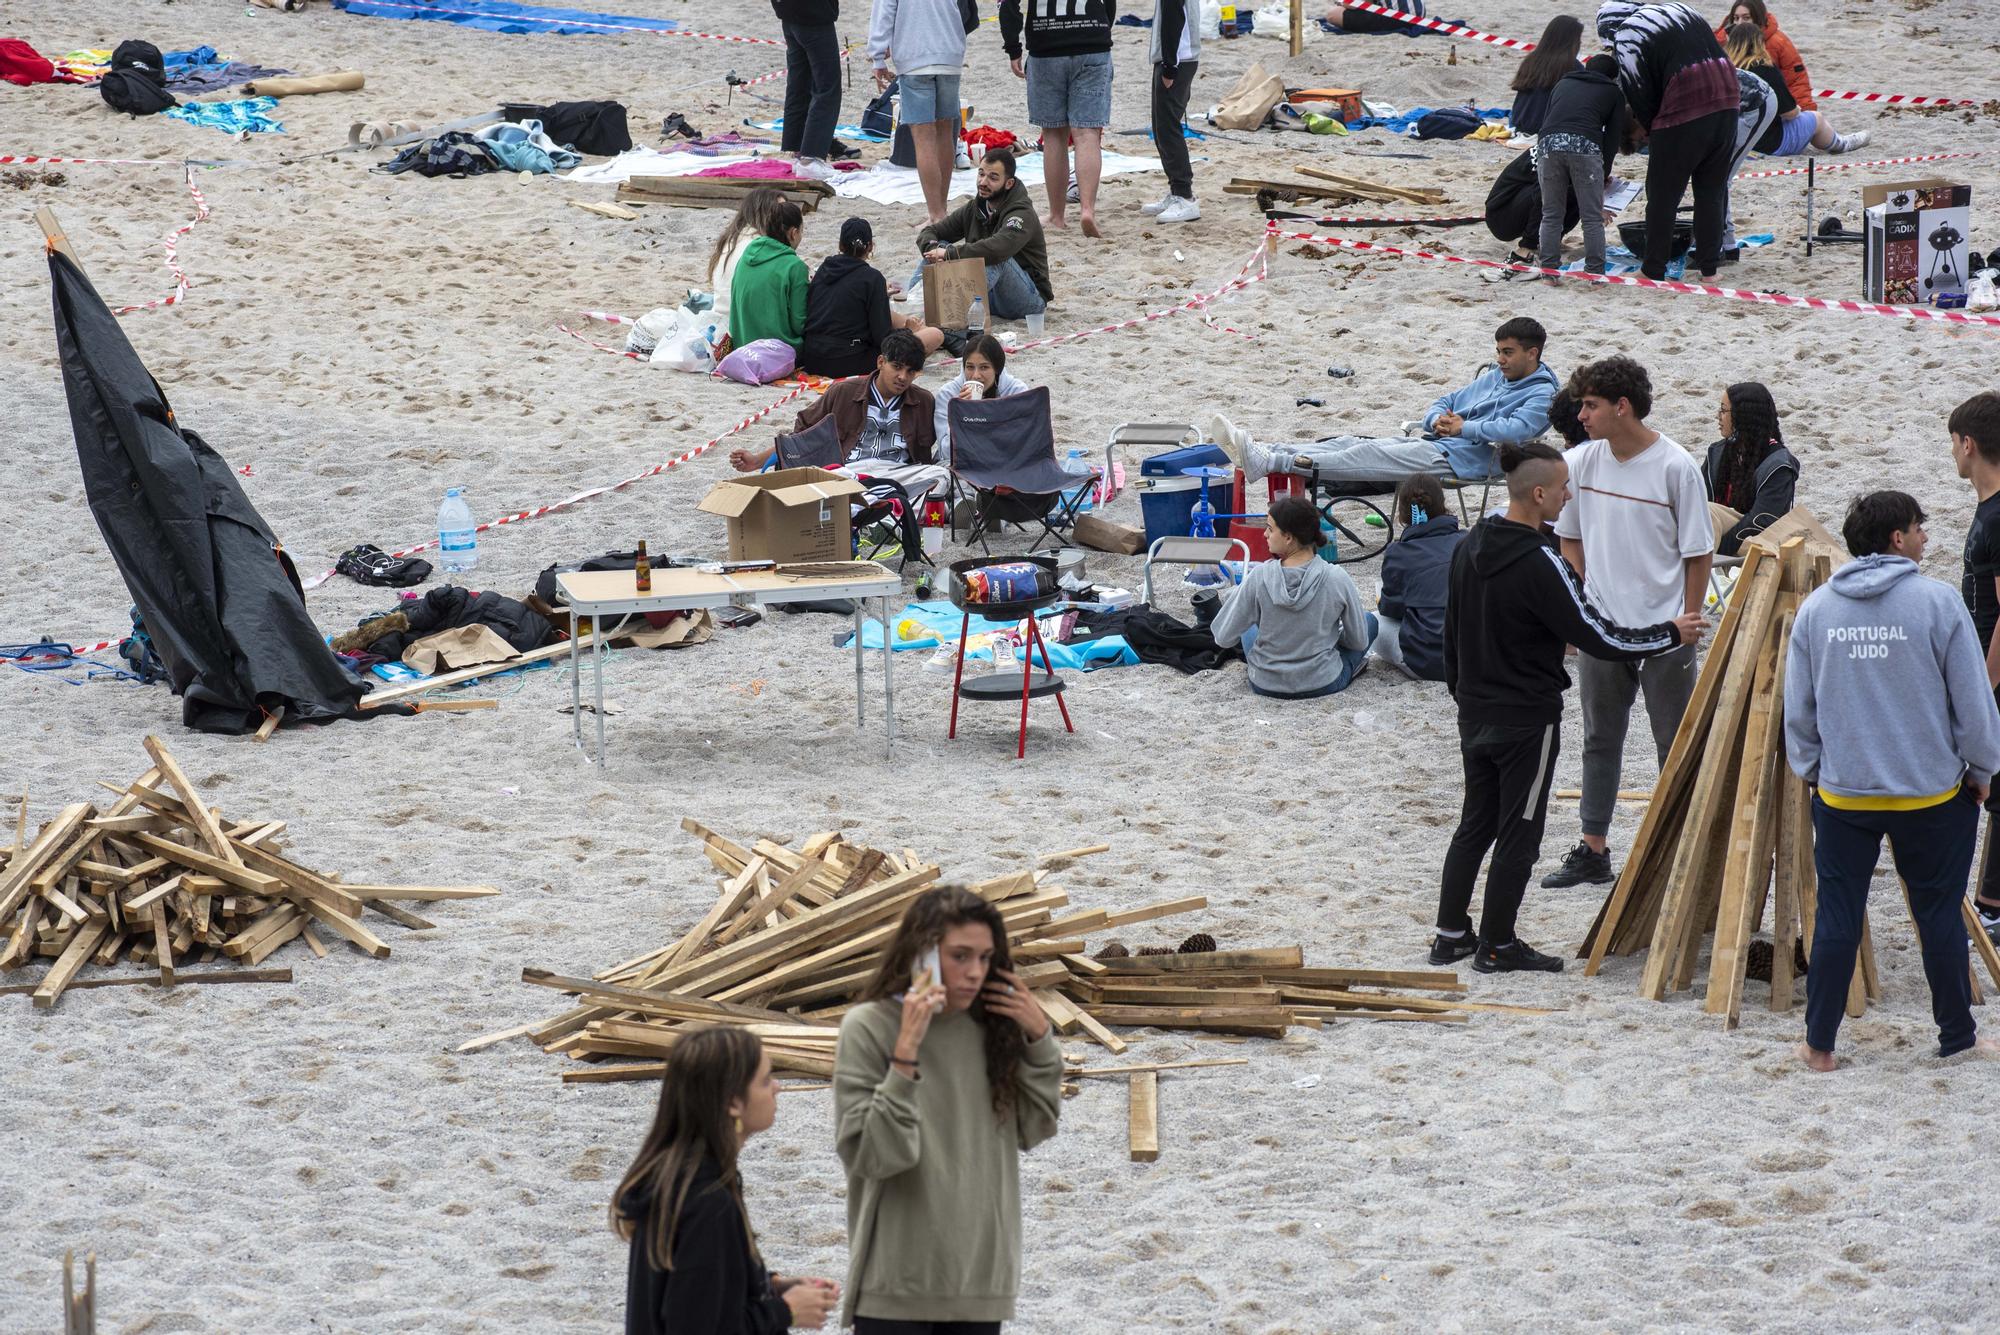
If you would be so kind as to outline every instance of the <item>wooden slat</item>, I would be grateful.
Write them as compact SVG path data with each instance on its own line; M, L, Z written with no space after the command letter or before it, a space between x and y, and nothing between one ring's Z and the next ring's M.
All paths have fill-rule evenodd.
M1303 952L1300 946L1237 950L1201 953L1127 957L1098 961L1106 973L1115 975L1157 973L1228 972L1259 971L1266 969L1295 969L1303 967Z
M283 884L276 876L246 868L240 861L225 860L173 842L154 834L140 833L132 836L141 846L171 862L256 894L275 895L281 891Z
M215 856L226 862L240 865L243 860L232 846L205 802L173 756L157 737L149 735L143 739L143 746L167 781L180 796L194 830Z
M1704 1010L1724 1016L1726 1029L1739 1026L1752 921L1767 892L1771 851L1775 841L1776 793L1781 756L1783 669L1794 614L1788 609L1781 611L1776 632L1760 649L1748 712L1736 809L1732 820Z
M51 1008L110 930L107 922L87 923L72 936L60 956L32 993L32 1002L35 1008Z
M1159 1154L1158 1121L1158 1074L1152 1070L1132 1073L1129 1078L1129 1155L1132 1162L1155 1162Z
M35 840L11 859L4 875L0 875L0 921L8 921L30 892L30 883L43 867L59 856L79 827L96 812L89 803L78 803L66 807L39 832Z

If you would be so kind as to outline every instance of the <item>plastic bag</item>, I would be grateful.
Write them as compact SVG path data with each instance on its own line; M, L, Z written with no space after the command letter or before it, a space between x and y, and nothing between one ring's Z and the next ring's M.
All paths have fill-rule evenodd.
M715 349L722 332L711 312L699 311L693 305L696 295L678 309L659 308L640 318L633 326L626 343L626 351L648 356L653 364L705 374L715 368Z
M1966 291L1967 297L1966 310L1990 312L2000 308L2000 274L2000 270L1988 268L1976 271L1968 283Z
M791 375L796 367L796 350L780 339L760 339L730 352L715 368L715 373L746 384L766 384Z

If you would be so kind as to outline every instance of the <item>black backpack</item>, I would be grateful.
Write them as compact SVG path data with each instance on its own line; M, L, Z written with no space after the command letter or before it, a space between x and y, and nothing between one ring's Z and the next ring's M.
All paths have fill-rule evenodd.
M109 70L100 82L100 94L111 109L131 115L153 115L178 105L177 99L166 91L163 56L155 45L143 41L127 40L119 45L113 53Z

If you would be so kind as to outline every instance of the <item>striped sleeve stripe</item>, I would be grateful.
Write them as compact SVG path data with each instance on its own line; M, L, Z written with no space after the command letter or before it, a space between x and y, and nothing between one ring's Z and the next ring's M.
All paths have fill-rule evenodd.
M1560 554L1544 546L1543 555L1555 568L1561 583L1579 614L1604 643L1624 650L1637 651L1655 650L1672 647L1678 640L1678 635L1649 634L1617 626L1604 617L1586 598L1574 573Z

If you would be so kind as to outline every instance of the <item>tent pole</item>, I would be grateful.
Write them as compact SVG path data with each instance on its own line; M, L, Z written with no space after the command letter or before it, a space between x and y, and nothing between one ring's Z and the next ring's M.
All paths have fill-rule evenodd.
M73 249L66 234L51 208L42 205L35 210L34 217L44 236L47 250L60 252L81 268L81 261Z

